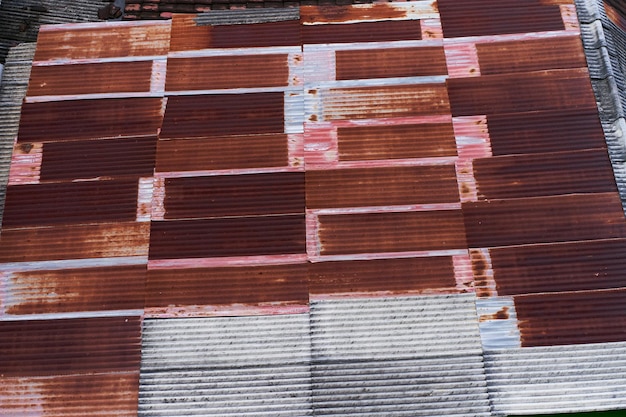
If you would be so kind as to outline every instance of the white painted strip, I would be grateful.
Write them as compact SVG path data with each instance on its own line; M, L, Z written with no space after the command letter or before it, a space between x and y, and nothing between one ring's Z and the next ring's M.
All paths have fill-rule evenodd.
M32 314L20 315L10 315L6 314L0 317L0 321L21 321L44 320L74 319L77 318L95 318L110 317L133 316L142 316L144 312L143 310L108 310L104 311L87 311L79 312L57 313Z
M351 214L374 213L407 212L437 211L448 210L461 210L461 202L455 202L453 203L442 203L424 204L402 205L378 206L369 206L349 207L335 208L313 209L307 210L307 213L310 213L318 215L332 215Z
M9 271L14 272L25 271L54 270L84 268L105 267L116 266L125 266L147 264L148 261L147 256L128 256L126 257L100 258L80 259L63 260L41 261L4 263L0 264L0 271Z

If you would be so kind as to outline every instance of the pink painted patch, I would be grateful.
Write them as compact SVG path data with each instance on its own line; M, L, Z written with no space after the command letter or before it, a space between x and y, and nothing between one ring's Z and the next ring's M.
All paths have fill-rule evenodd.
M474 292L474 279L472 271L472 266L470 258L469 253L466 253L462 255L456 255L452 257L455 277L456 283L456 288L461 292Z
M319 230L319 222L318 215L312 210L307 210L306 217L306 247L307 255L309 259L314 259L320 256L321 250L321 245L318 234Z
M440 19L424 19L420 21L421 31L422 35L422 39L426 40L429 39L443 39L443 33Z
M476 47L474 43L452 43L444 42L444 49L449 76L454 78L461 77L467 77L480 76L480 67Z
M26 143L20 143L15 146L11 161L8 185L40 183L40 174L42 159L43 144L39 143L32 144Z
M572 31L579 32L580 28L579 22L577 16L575 5L571 4L566 4L564 5L560 5L560 9L564 24L565 29L568 31Z
M165 198L165 179L157 177L153 180L151 202L151 220L163 220L165 216L164 200Z

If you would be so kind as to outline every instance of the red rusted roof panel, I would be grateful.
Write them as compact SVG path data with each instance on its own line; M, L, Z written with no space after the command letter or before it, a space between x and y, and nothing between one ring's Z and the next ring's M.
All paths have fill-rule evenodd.
M144 299L146 272L146 265L129 265L125 266L99 267L95 268L80 268L56 270L47 270L4 272L6 277L5 288L9 296L4 306L6 313L11 314L36 314L62 312L137 309L142 309L144 305Z
M536 111L522 113L492 114L487 117L487 123L492 151L494 156L511 154L571 151L595 148L605 148L606 144L595 102L579 109Z
M477 182L478 193L479 199L495 199L558 195L562 194L616 192L617 190L610 161L606 149L591 149L590 150L556 153L503 156L477 159L473 160L474 176Z
M398 252L455 249L467 247L463 223L463 217L460 210L440 210L442 211L374 213L337 215L319 215L319 233L321 245L321 254L326 255L374 252Z
M111 223L62 226L26 229L4 230L0 237L0 262L26 262L48 260L75 259L109 257L144 256L148 254L148 247L150 227L149 222L132 222L128 223Z
M300 12L301 20L304 24L325 23L343 23L351 21L369 21L376 20L381 21L408 18L408 13L407 9L400 7L396 4L390 3L379 3L366 6L362 4L357 6L343 5L343 6L328 4L318 6L316 5L300 5Z
M98 178L104 179L128 176L151 176L154 169L156 137L146 137L142 138L134 138L78 141L69 143L65 142L52 142L43 144L43 152L40 177L41 181Z
M316 170L307 170L306 177L307 208L320 208L343 207L401 205L458 202L459 198L456 177L455 165L438 165L436 166L422 166Z
M263 55L243 55L189 58L168 58L166 90L171 91L220 89L225 88L272 87L287 86L289 74L288 59L288 54L267 54Z
M626 239L611 239L609 240L583 241L557 244L532 245L490 249L489 253L493 268L498 295L514 295L534 293L604 289L624 286L623 272L626 265L626 259L623 255L626 250Z
M284 92L265 92L263 93L203 95L183 96L173 96L168 99L160 138L178 138L235 135L278 133L284 133Z
M161 124L161 116L162 98L118 98L100 99L78 100L27 103L22 106L21 120L18 136L18 142L64 141L95 138L109 138L122 136L127 137L155 135Z
M595 97L592 90L588 72L584 69L569 69L538 72L516 73L463 78L451 78L447 80L450 104L453 116L460 116L534 111L541 110L558 110L586 108L595 103Z
M207 25L199 26L195 23L196 15L186 14L173 14L171 22L171 31L170 52L204 49L209 48L211 39L210 35L212 27Z
M138 25L119 25L119 24L91 26L77 26L71 29L60 29L50 26L39 32L35 57L35 61L74 59L89 59L136 56L153 56L166 55L169 49L170 35L170 22L151 22Z
M522 72L552 69L581 68L586 67L586 59L579 36L566 36L541 39L485 43L476 43L478 59L480 64L480 74L485 75L516 72Z
M249 265L226 267L177 269L153 269L148 272L148 278L146 290L146 308L193 305L212 305L282 303L308 304L307 273L307 263L301 263L297 264L269 265Z
M454 0L438 0L438 4L444 35L447 38L533 32L564 30L564 25L559 5L546 4L540 0L508 0L504 1L492 0L465 0L461 2Z
M347 161L385 159L421 158L448 156L456 156L457 152L452 123L425 123L423 124L409 124L349 127L337 129L339 155L340 160Z
M305 253L305 220L303 215L262 216L230 218L221 218L194 220L164 221L152 222L150 237L150 259L167 259L265 255Z
M438 289L453 289L456 285L452 257L440 256L438 257L361 260L323 262L311 263L309 269L309 286L311 294L355 293L380 291L415 292L434 291Z
M446 61L443 47L437 46L435 47L416 47L362 50L340 50L336 52L336 80L422 76L437 75L447 75Z
M284 134L270 134L266 135L257 135L168 140L158 140L157 147L156 172L176 171L188 171L274 167L280 167L288 165L288 137ZM219 152L214 151L219 148Z
M307 44L345 43L366 42L376 42L410 40L420 40L422 37L420 20L400 20L398 21L387 21L365 22L346 24L328 24L302 25L302 43Z
M107 62L91 64L59 65L33 66L31 74L27 96L65 95L122 92L149 92L151 83L152 61L134 61L129 62Z
M601 343L623 341L626 337L626 311L623 307L626 303L626 289L619 289L556 293L548 294L537 294L514 297L515 304L521 336L522 346L535 346L558 345L586 343Z
M626 237L626 224L618 193L599 193L597 194L576 194L560 196L496 200L462 203L469 247L487 247L541 243Z
M107 181L16 185L8 187L3 220L3 229L32 226L96 222L131 221L136 219L137 214L138 180L111 180Z
M0 321L0 372L4 377L13 376L41 376L96 372L105 372L138 371L140 363L141 327L140 317L129 316L123 317L64 319L55 320Z
M165 219L172 219L222 217L305 213L305 178L303 172L280 172L278 173L264 173L240 175L227 175L181 178L171 178L165 179Z

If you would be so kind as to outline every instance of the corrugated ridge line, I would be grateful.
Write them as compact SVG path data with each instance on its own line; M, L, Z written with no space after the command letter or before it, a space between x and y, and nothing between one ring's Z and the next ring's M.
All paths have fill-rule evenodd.
M0 83L0 183L0 225L2 219L12 152L15 138L19 129L19 125L22 102L27 90L29 77L36 46L34 43L26 43L10 49Z
M499 414L524 414L559 413L623 409L623 400L626 396L626 342L571 346L543 347L485 352L484 358L490 395L494 411Z
M479 354L481 350L476 314L474 294L458 294L456 295L442 295L407 297L368 299L327 300L311 301L311 337L314 361L321 361L418 357L423 358L430 357L453 356L461 352L465 354Z
M195 18L195 22L200 26L205 25L210 25L214 26L221 25L248 24L276 22L300 19L300 10L298 6L297 8L275 9L230 10L216 10L209 13L201 13Z

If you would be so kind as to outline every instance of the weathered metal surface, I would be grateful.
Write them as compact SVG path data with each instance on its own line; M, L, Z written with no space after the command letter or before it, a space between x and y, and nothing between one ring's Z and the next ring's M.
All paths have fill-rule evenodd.
M199 95L195 96L169 96L162 127L160 138L178 138L210 136L281 133L285 132L284 109L284 94L280 92L264 92L262 93Z
M240 256L305 253L305 235L304 214L300 215L262 216L232 218L224 218L153 222L150 233L150 259L202 258L207 257Z
M296 20L300 20L300 12L299 8L271 8L273 9L237 10L214 10L210 12L200 14L195 18L195 22L199 25L208 25L215 26L224 25L264 23Z
M421 39L422 32L420 22L416 20L403 20L399 21L387 21L367 22L348 24L308 25L302 26L302 43L307 44L349 43L364 42L376 42L410 40Z
M217 137L210 137L190 139L158 140L155 172L182 171L192 171L234 169L278 167L287 166L289 150L288 138L287 134L268 134L264 135L249 135ZM219 148L219 152L214 151Z
M373 252L395 252L467 248L463 223L463 216L460 210L441 210L439 211L420 211L332 215L319 215L319 237L323 254L339 254Z
M301 13L301 20L304 25L315 25L333 23L353 23L373 21L416 20L421 19L438 18L436 1L430 0L425 1L417 1L405 3L390 3L360 4L346 5L342 7L331 5L303 5L300 7Z
M312 170L306 170L306 205L308 209L313 209L339 207L382 206L441 203L450 203L459 201L455 170L453 165L438 165L434 166L422 166L367 168Z
M20 142L63 141L98 138L154 136L161 125L161 116L162 98L136 98L112 99L73 100L32 103L23 104L18 140ZM75 114L80 114L80 117L70 117Z
M494 200L483 201L474 203L463 203L463 211L469 247L488 247L527 244L626 237L626 224L617 193L599 193L590 195L580 194L547 197Z
M279 172L239 175L225 175L201 177L179 178L169 178L165 180L165 197L164 202L166 219L200 218L221 217L272 215L304 213L305 207L305 180L304 173L298 172Z

